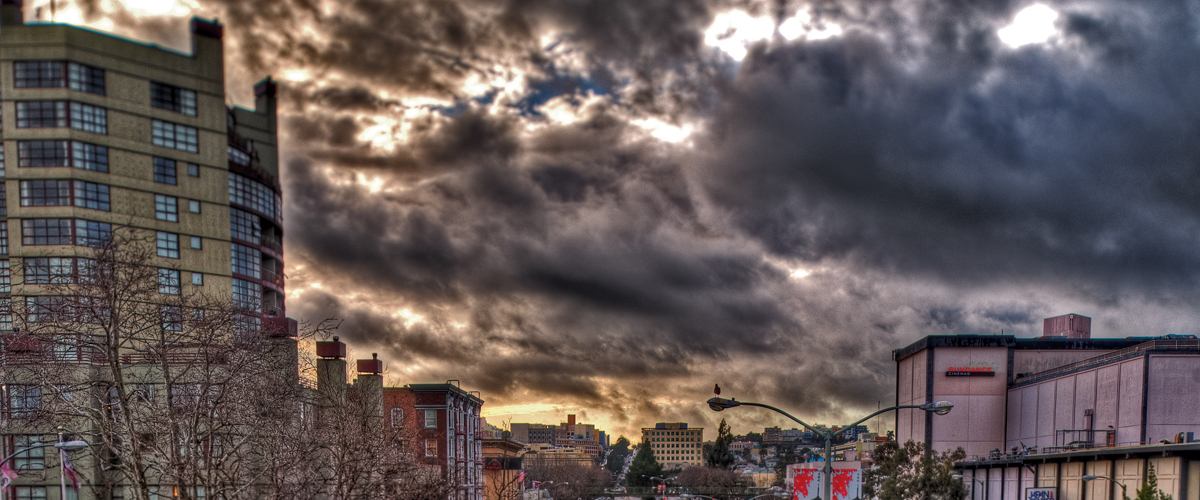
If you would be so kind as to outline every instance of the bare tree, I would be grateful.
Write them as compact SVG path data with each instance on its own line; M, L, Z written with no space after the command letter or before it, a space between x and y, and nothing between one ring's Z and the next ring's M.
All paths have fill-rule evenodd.
M8 303L18 342L30 344L28 363L7 363L4 375L9 381L38 384L42 397L36 417L27 424L42 429L60 428L86 438L93 446L92 467L81 470L98 496L118 484L128 485L134 499L145 500L159 488L170 488L180 498L249 498L262 476L261 447L271 442L271 433L292 421L299 388L295 338L264 329L255 302L243 300L236 304L232 297L183 292L179 270L159 266L152 240L143 230L116 230L111 241L88 257L24 258L21 265L23 279L14 285L16 299Z

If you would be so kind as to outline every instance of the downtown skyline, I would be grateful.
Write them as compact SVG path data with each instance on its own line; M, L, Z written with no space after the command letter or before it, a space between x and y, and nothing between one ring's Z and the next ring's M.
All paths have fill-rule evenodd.
M342 319L338 334L361 359L379 352L390 385L460 379L464 388L482 391L488 422L556 422L566 412L633 440L638 428L666 421L712 428L725 416L738 434L788 424L766 413L712 414L703 403L718 382L729 396L777 405L812 423L844 424L894 401L893 350L926 335L965 333L1037 336L1043 318L1071 312L1091 316L1096 337L1197 333L1198 233L1200 10L1186 2L1128 5L1116 2L744 2L687 0L579 2L387 1L59 0L55 21L82 25L186 52L188 18L218 18L226 27L227 84L239 105L251 105L250 85L268 73L278 79L281 165L284 186L289 315L303 320ZM50 19L48 1L26 0L26 15Z

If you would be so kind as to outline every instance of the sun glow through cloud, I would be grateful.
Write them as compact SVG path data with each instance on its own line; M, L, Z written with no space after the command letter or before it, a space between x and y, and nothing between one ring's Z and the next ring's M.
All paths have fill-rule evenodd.
M781 37L789 41L793 41L802 38L806 40L820 40L843 34L841 26L828 22L814 23L813 17L810 10L805 8L798 11L796 15L781 22L778 31Z
M749 47L755 43L770 39L775 31L774 21L768 16L761 16L755 17L742 10L732 10L717 15L713 23L705 33L705 44L718 48L735 60L740 61L747 55Z
M1019 11L1011 24L1000 29L997 34L1001 41L1011 47L1015 48L1030 44L1046 42L1059 32L1054 25L1059 16L1057 12L1044 4L1034 4Z

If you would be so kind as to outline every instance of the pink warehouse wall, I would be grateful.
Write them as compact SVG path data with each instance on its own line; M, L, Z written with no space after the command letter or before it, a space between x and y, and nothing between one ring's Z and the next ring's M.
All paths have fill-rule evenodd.
M1070 429L1085 429L1084 411L1090 409L1094 411L1094 429L1101 431L1112 425L1117 431L1116 442L1128 444L1137 443L1140 439L1143 368L1143 358L1135 358L1118 363L1082 371L1033 384L1012 389L1008 395L1008 432L1005 448L1022 444L1041 449L1056 445L1056 431ZM1103 444L1104 434L1097 432L1096 441Z
M1154 355L1150 357L1147 408L1147 441L1153 443L1162 439L1173 440L1179 432L1195 432L1200 439L1200 386L1200 357L1192 356L1162 355Z
M933 373L934 380L932 401L946 400L955 404L954 409L947 415L934 417L932 444L933 450L948 451L962 445L968 456L985 456L991 449L1001 448L1004 443L1008 348L1001 347L969 348L939 348L935 350ZM946 372L953 368L990 368L994 376L948 376Z

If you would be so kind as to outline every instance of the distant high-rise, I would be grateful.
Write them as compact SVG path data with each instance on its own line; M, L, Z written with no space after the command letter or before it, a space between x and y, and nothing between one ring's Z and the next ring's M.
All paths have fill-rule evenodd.
M642 428L642 442L650 442L656 461L670 468L704 464L703 449L703 428L689 427L687 423L657 423L653 428Z

